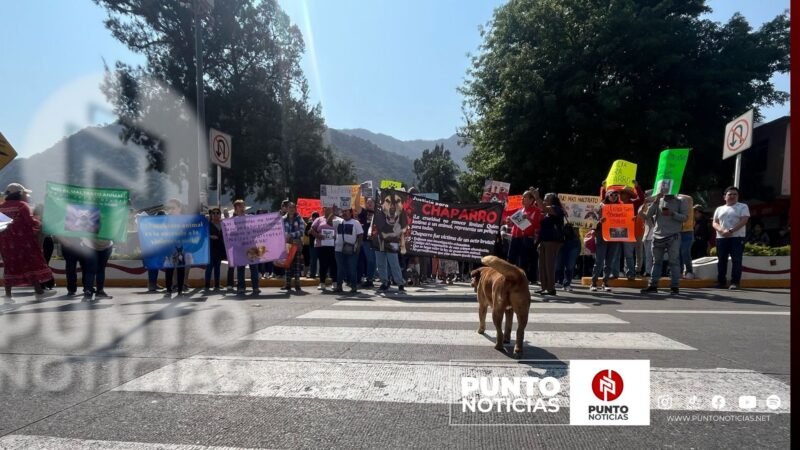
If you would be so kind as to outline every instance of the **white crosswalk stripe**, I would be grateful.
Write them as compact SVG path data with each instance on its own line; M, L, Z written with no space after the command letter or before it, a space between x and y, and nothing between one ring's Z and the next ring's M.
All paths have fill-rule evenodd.
M247 340L313 342L330 342L400 344L416 345L423 344L453 346L485 346L494 341L494 328L487 328L485 337L472 330L411 329L407 328L370 327L328 327L306 326L271 326L243 338ZM627 349L648 350L695 350L694 348L655 333L647 332L588 332L566 331L525 331L525 343L541 348Z
M463 363L330 359L229 357L202 356L185 359L120 386L114 390L179 394L247 396L428 404L446 404L460 401L459 383L462 377L528 377L533 373L558 379L564 389L557 395L561 406L568 407L568 372L563 364L549 369L529 366L523 363ZM788 413L790 409L789 386L757 372L725 369L702 370L681 368L653 368L651 372L651 409L741 412ZM712 408L712 396L722 392L731 399L746 395L762 400L752 407L743 408L734 401L719 408ZM765 398L776 394L782 401L777 410L767 407ZM660 400L670 398L668 403Z
M241 447L227 447L196 445L164 444L102 440L78 439L29 435L8 435L0 438L0 449L8 450L39 449L80 450L239 450Z
M476 322L478 318L477 311L470 313L434 312L424 311L420 312L414 311L371 311L335 310L316 310L298 317L298 319L324 319L357 320L406 321L449 322ZM529 323L574 324L625 324L629 322L607 314L555 313L532 313L529 318Z
M333 307L341 306L352 307L389 308L456 308L477 309L478 306L476 301L470 302L441 301L435 301L413 300L408 301L392 300L345 300L332 304ZM540 302L536 302L531 304L531 310L535 311L549 309L588 309L589 307L583 304L577 303L555 302L544 303Z

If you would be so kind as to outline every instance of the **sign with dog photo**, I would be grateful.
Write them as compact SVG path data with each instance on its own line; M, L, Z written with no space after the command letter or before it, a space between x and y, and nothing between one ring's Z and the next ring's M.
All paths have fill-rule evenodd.
M157 215L140 217L138 221L138 233L144 267L151 269L158 269L184 267L195 265L204 265L209 263L209 238L208 234L209 224L208 219L202 215Z
M452 204L438 202L417 196L412 196L410 202L411 219L409 223L409 253L449 259L469 261L480 261L482 257L492 254L501 224L504 206L502 203Z
M278 260L286 253L286 240L282 217L279 212L265 214L238 216L223 220L222 227L227 259L231 267L238 267L250 264L263 263Z
M129 191L122 189L109 189L85 187L47 182L43 219L43 230L45 234L68 237L83 237L120 242L126 242L127 236Z
M376 246L377 251L406 254L406 233L408 228L409 220L408 212L406 209L406 202L409 197L407 193L392 189L380 189L378 198L379 200L376 205L372 223L372 227L377 229L377 238L373 238L373 246ZM375 244L375 239L377 239L377 247Z
M606 219L602 227L603 239L608 242L635 242L635 216L632 204L605 204L602 208L602 216Z

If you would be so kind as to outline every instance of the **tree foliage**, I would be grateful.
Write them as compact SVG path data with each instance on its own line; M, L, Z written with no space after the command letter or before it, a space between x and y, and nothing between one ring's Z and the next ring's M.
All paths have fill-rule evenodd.
M512 0L498 9L488 27L481 31L483 42L460 91L464 96L465 125L459 132L475 146L466 160L471 171L460 179L465 188L477 193L485 178L505 180L518 188L535 184L549 191L594 193L614 160L625 159L639 163L638 177L645 186L653 181L659 151L672 147L693 147L683 184L687 192L723 183L732 171L720 162L724 124L750 108L757 108L786 102L788 94L777 90L770 80L774 73L789 71L788 13L778 16L754 32L743 16L736 14L725 25L700 18L709 10L704 0Z
M233 146L232 169L224 174L225 190L236 197L252 195L258 200L284 198L284 187L289 187L291 196L317 196L320 183L348 183L354 181L353 167L349 161L338 160L324 143L322 137L325 127L320 108L309 106L307 83L299 65L304 46L301 34L274 0L218 0L201 23L203 37L205 115L207 125L232 135ZM104 90L124 126L123 139L134 141L148 149L152 169L168 172L179 179L186 175L186 162L169 157L175 146L191 143L195 132L185 112L195 110L194 15L193 2L141 0L93 0L109 12L105 24L114 37L134 51L145 55L147 65L135 67L119 62L108 73ZM177 100L165 102L165 86L177 93ZM163 123L168 130L156 130L145 128L142 124Z
M451 157L450 151L445 149L443 145L436 144L433 150L425 149L421 157L414 160L414 172L416 176L416 187L420 192L439 193L440 200L444 202L451 202L455 200L458 184L459 169Z

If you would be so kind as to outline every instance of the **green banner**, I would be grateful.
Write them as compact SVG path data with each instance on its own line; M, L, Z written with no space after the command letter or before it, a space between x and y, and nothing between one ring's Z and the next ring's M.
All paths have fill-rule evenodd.
M654 195L663 192L666 194L677 195L680 191L682 179L687 162L690 150L688 149L668 149L661 152L653 191Z
M43 222L43 229L46 234L58 236L79 237L84 237L124 242L127 237L129 191L121 189L114 189L92 188L47 182Z

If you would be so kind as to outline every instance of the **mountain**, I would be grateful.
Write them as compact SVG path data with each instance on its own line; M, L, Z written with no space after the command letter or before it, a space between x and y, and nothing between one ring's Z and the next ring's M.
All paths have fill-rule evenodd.
M376 186L382 179L401 181L408 185L412 185L415 178L413 170L413 161L407 157L386 150L373 143L355 136L343 133L334 129L328 129L324 137L326 142L330 144L338 155L352 160L355 166L358 181L374 180Z
M47 181L65 184L128 189L133 207L137 209L160 204L173 197L185 200L187 195L185 188L182 193L166 174L146 170L148 163L145 150L131 143L122 144L118 136L121 130L121 125L106 125L108 126L87 127L60 141L47 150L27 158L17 158L0 171L0 188L4 188L9 183L17 181L33 191L32 198L34 204L44 203Z
M456 134L444 139L432 140L415 140L403 141L382 133L377 133L364 129L340 129L339 132L360 138L370 142L387 151L404 156L412 160L420 157L425 149L433 150L436 144L444 144L445 149L450 151L454 161L462 171L466 169L466 164L464 158L472 149L472 145L467 145L463 147L458 144L459 138Z

